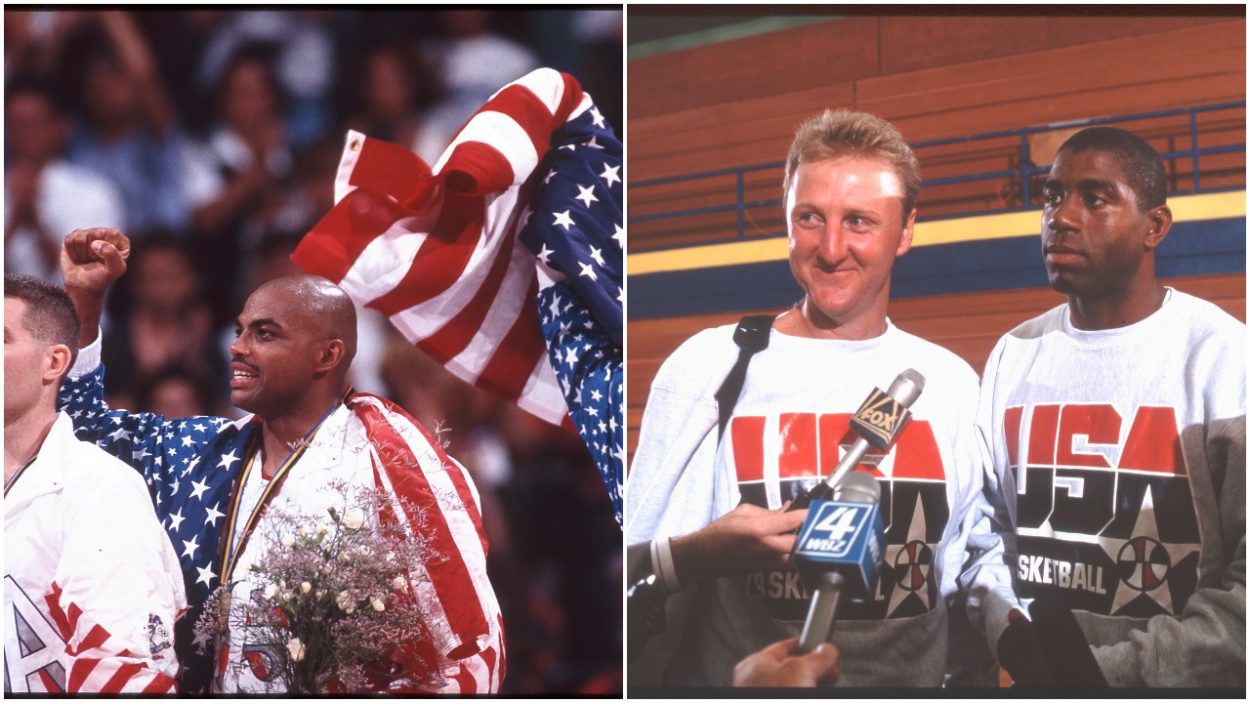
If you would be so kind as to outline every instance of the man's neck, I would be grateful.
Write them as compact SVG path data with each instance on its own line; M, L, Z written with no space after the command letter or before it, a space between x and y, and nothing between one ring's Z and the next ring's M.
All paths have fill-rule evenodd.
M5 479L6 483L28 462L39 452L57 416L56 410L48 409L33 410L5 424L4 437Z
M872 310L849 321L838 321L827 318L814 309L810 302L806 298L793 308L780 316L774 325L778 331L789 335L808 338L853 341L861 341L875 338L884 334L888 327L886 320L884 305L878 310Z
M300 444L305 438L340 402L340 397L336 396L332 401L315 403L306 403L300 411L271 418L265 418L262 428L263 455L262 468L262 478L269 479L292 452L299 448Z
M1128 326L1145 319L1161 308L1166 296L1166 289L1153 277L1147 281L1104 295L1093 297L1068 296L1071 323L1075 328L1086 331L1106 330Z

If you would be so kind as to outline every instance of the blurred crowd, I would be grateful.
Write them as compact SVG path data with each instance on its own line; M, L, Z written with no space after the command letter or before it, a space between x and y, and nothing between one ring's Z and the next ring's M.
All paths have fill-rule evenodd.
M110 404L175 417L200 414L238 416L228 405L228 346L243 298L260 283L295 270L288 257L299 240L332 205L334 177L347 128L407 146L432 164L462 123L500 86L541 65L575 75L619 133L622 125L622 18L619 10L200 10L168 11L5 10L4 268L59 281L60 240L75 227L116 226L135 242L128 270L109 301L103 338ZM504 612L508 659L504 693L619 692L621 679L620 534L597 472L580 440L454 378L404 341L384 320L368 312L361 317L361 345L352 376L355 387L390 397L432 428L475 476L491 541L490 570Z

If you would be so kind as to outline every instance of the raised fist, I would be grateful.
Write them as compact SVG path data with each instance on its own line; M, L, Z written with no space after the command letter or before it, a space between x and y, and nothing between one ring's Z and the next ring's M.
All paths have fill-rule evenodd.
M109 286L125 273L130 252L130 243L127 237L116 229L99 227L74 230L65 238L61 253L61 267L67 291L97 295L102 296Z

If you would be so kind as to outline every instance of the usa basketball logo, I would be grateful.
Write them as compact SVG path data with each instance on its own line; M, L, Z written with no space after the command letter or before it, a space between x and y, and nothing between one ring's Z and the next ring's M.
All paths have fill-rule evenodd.
M926 586L928 579L928 575L933 559L933 552L930 546L921 540L914 540L909 542L900 549L893 562L895 572L898 576L897 587L909 592L915 592Z
M1171 569L1171 560L1165 547L1159 541L1147 536L1137 536L1124 543L1119 552L1117 559L1117 567L1120 577L1124 584L1136 591L1143 592L1153 591L1166 582L1167 577Z

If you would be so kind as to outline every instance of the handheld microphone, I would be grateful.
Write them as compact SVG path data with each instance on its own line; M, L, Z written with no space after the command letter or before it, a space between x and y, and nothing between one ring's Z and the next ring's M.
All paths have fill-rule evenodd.
M868 598L876 588L884 538L884 529L879 510L880 488L876 480L864 473L850 473L835 488L832 501L818 500L812 503L796 542L792 556L804 580L814 592L799 640L798 652L805 655L830 637L839 602L844 594L854 598Z
M909 409L923 391L926 379L915 369L906 369L898 375L887 391L875 388L852 417L850 424L858 436L826 480L796 497L786 511L804 509L814 500L830 500L837 485L862 459L870 445L883 450L888 449L898 434L911 418Z

